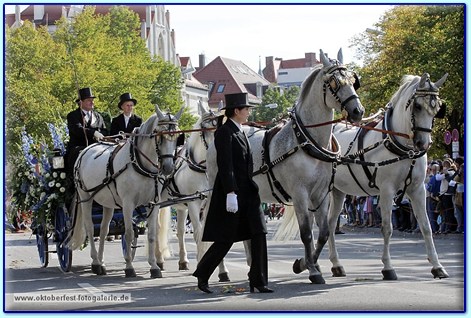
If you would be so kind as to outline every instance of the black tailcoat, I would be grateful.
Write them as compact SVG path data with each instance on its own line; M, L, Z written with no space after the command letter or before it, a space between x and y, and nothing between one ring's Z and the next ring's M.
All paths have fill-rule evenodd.
M132 114L129 120L127 127L125 125L125 121L124 114L120 114L112 119L110 131L110 135L112 136L116 135L121 131L125 132L126 133L131 133L135 127L139 127L142 123L142 118L134 114Z
M218 171L213 188L210 205L203 234L203 241L228 242L235 242L250 239L257 234L267 233L265 220L261 205L258 187L252 179L253 167L253 160L248 141L243 133L231 120L227 120L215 133L215 145L217 153L217 159ZM237 194L238 206L238 213L226 212L226 195L233 191Z

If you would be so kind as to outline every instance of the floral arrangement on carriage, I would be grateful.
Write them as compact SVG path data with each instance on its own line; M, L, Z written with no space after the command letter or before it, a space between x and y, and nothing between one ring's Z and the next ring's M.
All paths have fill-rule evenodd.
M47 123L52 140L52 150L45 140L34 139L23 127L21 134L21 145L17 146L21 148L20 155L13 158L7 173L7 190L10 197L8 216L10 220L21 218L25 219L25 223L30 223L30 227L34 232L38 224L45 224L49 227L53 227L56 208L62 207L71 199L70 186L71 181L66 175L64 167L56 168L53 165L54 159L65 154L65 143L68 139L68 132L65 123L61 127L57 127L53 124Z

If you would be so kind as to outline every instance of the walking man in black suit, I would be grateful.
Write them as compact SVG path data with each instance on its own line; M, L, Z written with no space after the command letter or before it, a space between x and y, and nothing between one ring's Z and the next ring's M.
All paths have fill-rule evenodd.
M69 134L69 141L67 147L67 171L72 175L75 162L81 150L91 144L102 139L106 133L106 129L103 118L99 113L94 110L94 101L95 97L92 92L91 88L83 88L78 90L78 98L75 100L79 107L67 115L67 123Z
M123 111L121 114L113 118L111 124L110 135L113 136L118 135L121 131L125 133L131 133L135 127L139 127L142 123L142 118L134 114L133 113L134 106L137 104L137 100L133 98L130 93L125 93L120 96L120 100L118 104L118 108Z
M242 123L246 122L250 114L250 106L247 93L226 94L225 115L228 120L215 131L215 145L217 153L217 161L218 171L215 181L208 213L203 234L202 240L214 242L201 259L193 276L198 277L198 288L207 293L212 293L208 285L208 280L213 272L235 242L246 240L251 240L251 254L252 258L249 275L250 287L250 293L256 289L262 293L274 292L267 287L268 283L267 247L266 236L267 232L264 214L262 210L258 187L252 179L253 161L249 142L241 127Z

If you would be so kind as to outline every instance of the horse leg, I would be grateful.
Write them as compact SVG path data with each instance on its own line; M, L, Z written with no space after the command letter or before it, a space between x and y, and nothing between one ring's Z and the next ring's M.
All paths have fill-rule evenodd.
M98 254L95 246L94 237L94 224L92 218L92 200L88 200L90 201L80 203L82 216L83 217L83 221L89 242L90 242L90 255L92 259L92 263L91 265L93 273L99 275L103 275L102 270L102 265L103 265L98 257ZM87 213L84 212L87 211Z
M383 280L397 280L397 276L395 270L391 264L390 249L390 241L392 234L393 229L391 221L392 211L391 207L393 199L393 191L381 191L380 196L380 200L379 205L381 210L382 224L381 231L383 235L384 244L383 248L382 261L384 266L382 270Z
M310 279L312 283L319 284L324 284L325 282L321 275L322 275L320 268L317 262L324 247L328 240L329 236L329 230L328 217L330 202L328 195L323 201L319 207L314 213L315 220L319 230L318 238L315 246L315 250L309 263L314 264L312 267L308 267L310 271Z
M293 265L293 272L297 274L307 269L309 270L309 278L312 283L319 284L324 284L325 282L316 263L315 262L313 256L314 246L312 234L312 227L314 219L314 214L307 210L307 206L302 209L302 206L296 206L295 209L300 231L300 236L304 246L305 250L305 257L300 259L296 260ZM298 211L308 211L307 213L302 214Z
M179 270L189 270L188 264L189 264L185 242L186 223L188 215L188 210L184 205L183 207L177 206L177 236L179 244Z
M162 278L161 270L157 264L156 257L157 234L159 206L154 206L148 216L147 222L148 228L148 262L151 267L150 270L151 278Z
M124 235L125 241L124 259L126 264L124 269L125 273L125 277L136 277L136 274L132 264L132 243L134 236L134 232L132 218L133 211L135 207L128 204L124 204L122 209L125 229Z
M426 212L425 205L426 196L424 186L420 187L410 187L410 190L406 191L411 201L413 212L417 220L419 227L424 239L428 261L433 265L431 272L434 278L448 278L449 276L444 267L440 264L432 236L432 233L429 220Z
M335 239L335 230L338 218L340 214L345 197L345 194L334 188L331 194L331 202L328 219L329 233L329 238L328 242L329 246L329 258L332 264L331 270L334 277L341 277L346 276L344 268L341 264L339 260L339 256L336 248Z
M104 249L105 239L109 232L109 228L110 224L114 211L113 209L109 208L103 207L102 216L102 220L100 226L99 240L98 257L99 263L99 267L96 267L97 274L102 275L106 275L106 267L104 261L103 262L104 256Z

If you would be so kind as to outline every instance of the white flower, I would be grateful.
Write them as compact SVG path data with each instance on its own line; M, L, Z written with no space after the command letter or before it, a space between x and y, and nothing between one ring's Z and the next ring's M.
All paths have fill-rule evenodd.
M61 184L60 183L56 183L55 185L57 188L61 187Z
M45 177L48 178L50 177L50 173L46 173Z
M49 207L47 208L51 208L51 204L53 203L49 202L47 206Z
M53 176L55 179L58 175L57 172L53 172Z
M19 172L18 175L20 177L24 174L21 172Z
M63 172L60 174L60 178L63 179L67 178L66 177L66 173L64 172Z
M59 192L63 192L61 193L65 192L66 189L63 187L62 186L59 190L61 191Z
M40 196L40 200L43 200L46 195L46 193L45 192L41 192Z
M54 187L55 183L54 181L50 181L48 184L48 185L50 188Z

